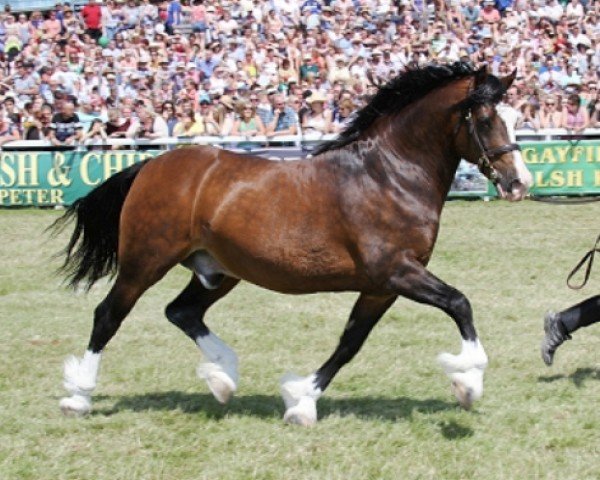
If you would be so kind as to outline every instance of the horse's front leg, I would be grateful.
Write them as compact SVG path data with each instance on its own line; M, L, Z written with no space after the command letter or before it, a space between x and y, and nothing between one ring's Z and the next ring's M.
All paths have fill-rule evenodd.
M459 355L443 353L438 356L438 360L451 380L452 389L461 406L466 409L470 408L473 402L481 398L483 391L483 375L488 362L487 356L478 338L473 322L472 311L469 301L461 292L445 283L432 274L417 261L405 263L400 271L392 277L391 282L392 287L398 294L417 302L434 306L444 311L457 323L462 339L462 349Z

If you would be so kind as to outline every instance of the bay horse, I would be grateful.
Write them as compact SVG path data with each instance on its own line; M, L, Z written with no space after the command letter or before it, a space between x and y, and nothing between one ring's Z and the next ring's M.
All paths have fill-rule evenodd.
M65 414L81 415L91 411L91 395L96 385L102 352L140 296L178 263L193 271L188 285L166 308L166 317L193 340L207 360L197 370L218 402L226 403L238 386L238 360L235 352L206 326L204 316L209 307L230 292L242 279L267 289L290 294L355 290L359 295L335 352L313 374L303 377L289 374L282 379L281 390L286 409L284 421L307 426L317 422L316 403L342 366L356 355L373 327L399 296L444 310L455 322L463 340L460 355L444 353L439 356L460 405L468 409L483 393L483 376L488 360L475 330L469 299L426 270L439 230L441 212L461 157L477 165L494 183L502 199L522 200L531 184L531 177L495 108L516 74L501 79L463 63L408 69L384 85L337 138L317 147L312 158L290 162L278 162L207 146L194 146L170 151L120 172L71 205L54 226L59 229L74 219L75 227L65 252L64 268L72 287L83 281L88 288L104 275L117 274L113 286L95 310L90 341L83 357L66 359L63 383L70 394L59 402Z

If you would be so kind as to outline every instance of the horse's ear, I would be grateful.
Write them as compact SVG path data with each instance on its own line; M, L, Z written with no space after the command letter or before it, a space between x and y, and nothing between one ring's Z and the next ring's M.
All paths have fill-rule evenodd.
M485 65L481 67L475 72L474 80L475 78L475 87L479 86L485 82L488 76L487 66Z
M516 67L509 76L502 77L499 79L503 86L505 90L508 90L512 84L516 77L517 71Z

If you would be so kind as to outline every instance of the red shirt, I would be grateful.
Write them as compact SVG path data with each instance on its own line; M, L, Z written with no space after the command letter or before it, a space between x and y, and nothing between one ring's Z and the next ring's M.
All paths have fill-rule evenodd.
M82 8L82 16L85 22L86 28L96 30L101 28L101 7L96 4L92 5L88 4Z

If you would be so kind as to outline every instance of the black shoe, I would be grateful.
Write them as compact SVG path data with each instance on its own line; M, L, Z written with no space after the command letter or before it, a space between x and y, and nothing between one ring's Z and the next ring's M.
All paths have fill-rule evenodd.
M541 353L543 361L549 366L552 365L554 353L559 346L566 340L572 337L565 331L563 326L559 319L559 315L553 312L549 312L545 315L544 324L545 336L541 345Z

